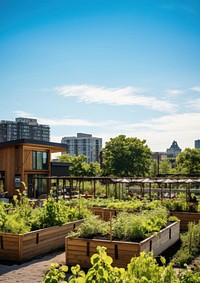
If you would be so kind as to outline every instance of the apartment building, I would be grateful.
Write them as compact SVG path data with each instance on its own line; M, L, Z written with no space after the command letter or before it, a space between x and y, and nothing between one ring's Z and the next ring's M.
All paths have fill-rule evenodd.
M87 158L86 162L88 163L93 162L99 162L100 164L100 152L102 148L102 138L93 137L91 134L79 133L77 133L77 136L65 137L62 138L61 143L67 145L67 152L63 152L62 154L68 153L72 156L77 155L85 155Z
M200 148L200 139L196 140L195 141L195 148Z
M28 139L44 141L50 141L50 128L48 125L38 124L37 119L29 118L25 118L19 117L21 118L16 118L15 121L11 121L1 120L0 123L0 142L2 142L20 139Z

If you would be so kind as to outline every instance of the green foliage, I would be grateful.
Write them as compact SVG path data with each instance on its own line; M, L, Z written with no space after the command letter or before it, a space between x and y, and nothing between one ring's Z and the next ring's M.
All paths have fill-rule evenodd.
M105 147L102 151L103 155L103 175L124 176L144 176L149 172L149 168L152 154L150 150L147 145L145 145L146 141L135 138L128 138L124 135L120 135L115 138L111 138L110 141L106 143Z
M98 197L94 199L93 198L89 199L87 199L87 206L90 207L106 207L108 208L110 204L116 201L117 202L118 200L113 199L115 198L100 198Z
M65 273L68 271L68 267L63 265L64 266L59 266L59 264L54 263L56 264L51 264L51 265L50 269L46 271L45 276L42 282L43 283L55 283L60 282L61 279L62 281L62 283L67 282L62 280L65 279L66 275Z
M47 200L44 201L42 208L42 226L43 228L57 225L61 225L68 222L76 220L85 218L91 215L91 213L83 204L81 199L77 199L76 206L70 205L69 201L65 201L62 199L56 200L51 196L49 196Z
M106 208L120 210L134 212L138 212L144 210L151 210L155 209L159 207L162 207L164 202L162 204L161 201L157 200L149 201L151 200L141 200L133 197L129 200L120 200L112 198L104 199L96 198L98 199L88 199L87 202L88 207L104 207ZM171 204L170 200L169 202L169 206ZM167 209L169 207L168 205Z
M164 159L166 160L162 160L160 163L159 168L159 173L162 174L166 174L173 173L171 172L172 168L170 161L168 159Z
M200 149L196 148L195 149L187 148L182 152L180 153L179 154L176 159L177 169L177 170L179 173L188 174L196 174L200 173Z
M49 227L58 225L62 225L66 221L67 222L65 215L65 212L60 202L58 202L51 196L46 200L44 201L42 209L43 209L42 224L42 228Z
M116 200L108 203L107 208L118 209L116 210L131 211L141 211L143 207L143 204L141 200L137 199L133 199L129 201L122 201Z
M113 219L112 226L112 232L113 238L114 238L132 241L138 241L138 242L144 239L147 232L147 230L145 226L145 219L144 215L135 215L124 212L122 212L116 217L118 218Z
M3 221L0 221L0 231L4 232L5 233L22 233L31 231L32 227L33 216L32 215L32 206L29 202L26 196L19 193L19 200L17 196L14 196L13 200L13 204L9 204L9 206L5 207L5 206L1 201L0 205L1 209L0 210L0 217Z
M150 165L150 172L149 172L151 177L155 177L158 173L158 161L154 159L152 159Z
M196 273L189 269L186 269L184 272L178 273L173 269L170 263L167 267L165 264L165 259L161 256L161 261L163 265L158 265L152 253L146 253L142 252L139 257L134 257L128 265L127 269L115 267L111 266L113 261L111 257L107 255L105 247L97 247L98 253L93 255L91 258L91 263L92 267L86 273L82 271L79 265L77 265L71 268L71 272L72 274L67 281L61 281L68 283L137 283L200 283L200 273L197 269ZM68 272L68 268L64 265L64 270L58 265L55 264L50 266L52 267L46 272L42 283L58 283L66 277L64 272Z
M169 216L168 221L171 222L176 222L180 220L175 216Z
M93 176L97 176L101 175L101 171L100 164L97 162L91 162L87 165L89 165L86 176L92 177Z
M71 236L78 235L79 237L88 238L92 238L99 235L104 236L109 234L109 223L102 220L93 215L78 226L76 230L75 228L75 232L72 232L68 235Z
M190 269L189 268L184 272L180 273L179 276L181 283L200 283L200 268L195 272L194 272Z
M5 204L4 202L0 202L0 232L7 233L13 233L15 234L28 232L43 228L57 225L61 225L72 221L85 218L91 215L91 211L83 204L81 199L76 202L76 205L71 205L70 202L62 200L56 200L50 195L48 199L44 201L42 208L36 207L34 208L32 204L29 202L27 197L21 195L19 199L15 196L12 204Z
M197 202L195 203L187 203L185 200L181 199L176 199L172 200L170 199L166 199L161 203L170 211L182 212L186 211L191 212L196 212L200 211L200 206Z
M165 266L166 265L160 266L158 265L155 259L151 253L149 254L142 252L139 257L132 258L130 263L128 266L128 278L131 280L127 282L133 283L137 282L142 283L158 283L156 282L163 283L173 283L178 282L176 274L171 265ZM161 257L161 261L165 264L165 259Z
M73 158L71 155L67 154L62 154L59 156L58 157L60 161L60 162L65 163L71 163Z
M30 231L30 227L26 224L25 220L18 215L16 214L12 214L10 215L8 214L5 220L4 224L1 228L1 230L2 232L11 233L19 234L22 233L29 231Z
M185 200L177 200L165 199L167 200L163 200L163 205L165 205L168 210L171 211L187 211L187 204Z
M111 223L99 219L95 216L91 217L87 219L79 226L75 232L79 237L88 238L92 238L102 236L100 237L107 236L112 236L112 238L119 240L138 241L142 240L151 234L159 231L166 226L167 220L167 210L163 207L159 207L155 210L150 211L137 214L131 214L126 212L122 212L118 214L116 218L113 218ZM110 235L110 231L112 231L112 235ZM75 234L71 234L72 237Z
M188 224L188 232L182 235L181 236L181 247L177 253L175 255L172 260L172 262L175 266L180 267L184 267L185 264L189 264L195 256L199 254L200 250L200 220L198 224L191 223Z
M72 176L97 176L101 174L100 164L97 162L90 162L89 164L86 162L87 158L85 155L73 156L68 155L70 154L64 154L59 157L59 158L61 162L66 162L71 163L71 166L69 168L69 174Z

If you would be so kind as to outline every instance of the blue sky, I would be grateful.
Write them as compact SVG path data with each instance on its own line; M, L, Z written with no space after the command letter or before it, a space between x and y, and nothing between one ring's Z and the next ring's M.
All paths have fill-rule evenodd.
M94 136L102 137L104 143L111 138L121 134L146 140L147 145L154 151L165 151L175 139L181 148L194 147L194 140L200 139L200 0L37 0L0 0L0 85L1 103L0 120L13 120L17 117L26 117L37 118L39 123L51 125L51 141L60 142L63 136L75 136L77 132L90 133Z

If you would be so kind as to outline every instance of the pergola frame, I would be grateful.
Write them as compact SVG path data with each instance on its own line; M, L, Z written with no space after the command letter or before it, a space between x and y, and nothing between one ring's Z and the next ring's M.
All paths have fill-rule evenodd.
M49 177L35 177L34 180L39 179L45 179L47 182L47 193L49 193L54 183L56 190L61 189L61 195L65 198L66 188L66 183L69 182L69 198L72 198L74 196L72 194L74 186L74 182L76 182L76 188L78 188L78 192L84 191L84 183L90 181L93 188L93 193L92 195L95 199L96 195L96 182L99 181L106 185L106 199L109 195L110 189L110 185L114 183L115 193L115 199L123 199L123 190L124 184L128 184L129 186L136 185L140 186L140 191L141 197L144 197L145 191L145 186L148 186L149 199L153 198L152 197L152 185L156 184L160 186L157 188L157 192L159 192L162 200L163 198L163 191L165 186L169 191L169 198L172 198L172 186L177 185L177 192L179 185L184 185L185 187L186 198L186 202L190 202L190 190L192 184L200 185L200 178L140 178L133 178L127 177L122 178L114 177L93 177L71 176L64 176L60 177L56 176ZM34 183L33 186L34 189ZM199 191L200 194L200 188Z

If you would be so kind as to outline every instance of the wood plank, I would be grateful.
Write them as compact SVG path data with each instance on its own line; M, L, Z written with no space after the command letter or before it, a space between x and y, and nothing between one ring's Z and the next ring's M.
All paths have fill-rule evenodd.
M124 242L116 241L109 241L93 239L68 239L67 236L65 241L66 245L66 262L69 264L76 260L76 263L80 264L80 262L87 258L91 257L92 254L97 253L96 246L105 246L107 249L107 254L113 258L113 262L114 266L125 267L130 261L132 257L139 255L140 251L144 251L148 252L153 249L154 254L158 255L178 240L180 236L180 220L179 222L173 223L156 235L150 237L139 243ZM81 244L84 250L79 251ZM86 260L86 265L81 267L89 267ZM78 245L75 245L77 241Z
M17 235L15 234L1 234L3 241L3 249L0 249L0 251L4 250L0 255L0 259L12 260L10 254L12 253L15 261L17 257L19 261L39 255L55 249L60 247L64 247L65 243L65 238L70 229L74 229L74 227L80 225L84 220L73 221L62 226L58 226L42 229L35 231ZM43 234L40 236L40 232ZM37 235L40 237L37 239ZM8 254L8 256L5 255Z

